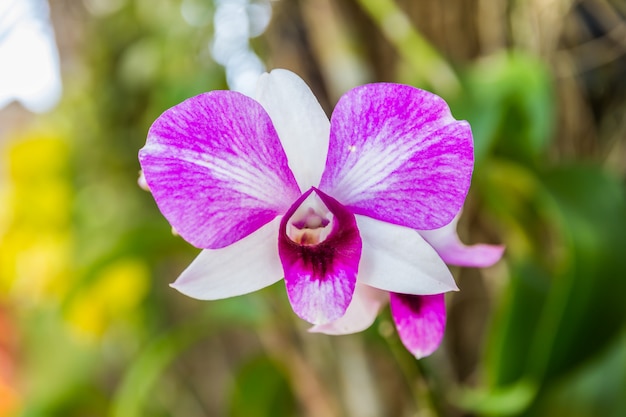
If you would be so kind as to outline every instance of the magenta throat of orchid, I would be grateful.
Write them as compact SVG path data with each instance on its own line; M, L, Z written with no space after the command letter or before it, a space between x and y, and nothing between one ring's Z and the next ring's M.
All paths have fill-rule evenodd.
M324 242L332 230L333 224L333 215L315 192L312 192L300 205L289 219L287 223L286 233L290 240L299 245L312 246Z

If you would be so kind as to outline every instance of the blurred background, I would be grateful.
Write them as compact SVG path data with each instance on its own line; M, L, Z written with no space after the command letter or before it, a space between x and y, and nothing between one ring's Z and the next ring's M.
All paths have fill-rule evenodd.
M48 16L43 0L4 0L0 10L0 221L0 417L289 416L327 417L518 416L620 417L626 415L626 210L624 198L626 165L626 3L622 0L438 0L258 0L50 0ZM149 194L138 187L137 150L144 145L148 128L161 112L189 97L210 90L228 88L245 69L259 67L292 69L307 81L329 115L340 94L359 84L382 81L401 82L434 91L448 101L456 118L470 120L475 136L476 169L458 232L466 243L505 243L505 258L487 270L451 268L461 290L448 296L448 326L442 347L432 356L417 362L400 344L387 309L365 333L341 337L306 333L307 325L291 312L282 282L251 295L205 303L185 297L168 286L199 252L174 235ZM216 31L228 38L232 26L215 8L230 1L242 7L249 18L243 45L253 63L225 70Z

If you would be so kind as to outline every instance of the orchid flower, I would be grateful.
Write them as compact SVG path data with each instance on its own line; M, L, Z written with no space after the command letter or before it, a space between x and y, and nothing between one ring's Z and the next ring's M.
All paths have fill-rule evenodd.
M146 144L139 154L144 178L162 213L181 237L203 251L171 286L193 298L212 300L244 294L269 286L284 277L287 294L295 314L314 325L312 330L335 334L359 331L371 324L388 292L394 321L404 344L418 358L432 353L439 344L445 325L444 293L458 289L444 259L456 252L460 260L476 249L464 247L444 226L454 225L469 189L473 165L473 141L469 123L455 120L444 100L433 94L410 86L386 83L370 84L351 89L338 102L329 120L305 82L287 70L275 70L260 77L254 99L233 91L215 91L195 96L164 112L150 128Z

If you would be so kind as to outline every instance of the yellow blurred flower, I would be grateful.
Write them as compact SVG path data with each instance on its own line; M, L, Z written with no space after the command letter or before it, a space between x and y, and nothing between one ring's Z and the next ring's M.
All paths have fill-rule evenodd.
M103 269L97 276L92 284L85 288L75 297L68 310L66 318L78 332L82 336L89 338L97 338L103 335L111 323L120 321L133 317L137 307L145 297L149 288L150 271L143 261L136 259L122 259Z
M69 326L85 339L99 339L113 323L123 321L133 316L134 310L144 298L148 290L150 272L146 264L136 259L121 259L107 266L85 284L82 276L76 272L72 257L76 244L72 221L72 214L75 194L70 177L70 146L63 138L47 134L30 133L11 142L2 155L6 172L0 182L0 196L4 203L0 212L0 297L7 294L23 308L36 307L42 303L65 304L65 318Z
M72 192L69 176L69 157L70 149L68 143L60 137L32 132L10 142L3 154L3 166L7 167L0 190L3 201L3 208L0 212L0 294L10 294L21 302L36 303L43 297L53 295L57 298L66 291L71 282L70 265L72 244L71 221Z

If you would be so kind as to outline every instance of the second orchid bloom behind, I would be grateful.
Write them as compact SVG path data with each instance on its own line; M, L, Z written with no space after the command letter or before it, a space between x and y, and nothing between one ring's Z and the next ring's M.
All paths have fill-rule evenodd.
M369 328L387 299L400 337L407 349L418 358L431 354L441 344L446 320L444 293L458 289L445 263L472 266L489 266L501 258L503 247L488 245L463 246L456 234L456 223L470 185L473 166L473 141L469 123L455 120L444 100L431 93L405 85L382 83L365 85L348 91L338 102L329 121L308 86L297 75L285 70L275 70L260 77L254 99L232 91L214 91L190 98L163 113L151 126L145 147L138 153L145 180L164 216L183 238L203 251L172 285L182 293L198 299L218 299L248 293L272 284L284 277L287 293L295 314L315 325L310 330L330 334L348 334Z

